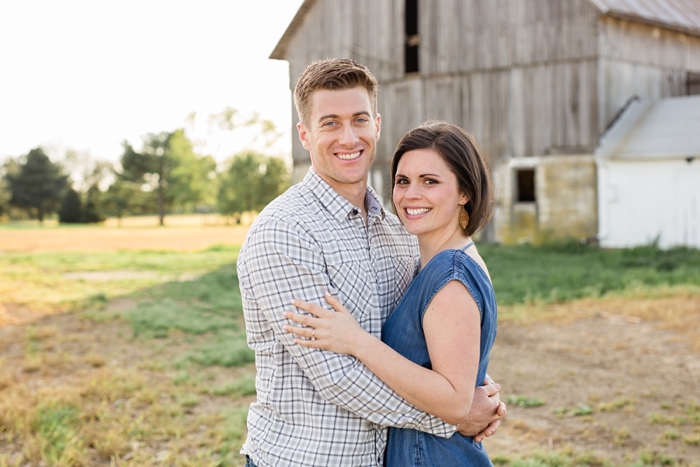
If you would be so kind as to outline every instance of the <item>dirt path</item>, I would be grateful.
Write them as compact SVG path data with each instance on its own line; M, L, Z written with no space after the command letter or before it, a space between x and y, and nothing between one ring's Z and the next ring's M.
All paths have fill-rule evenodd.
M665 458L674 460L682 465L697 465L700 455L700 354L692 351L686 337L674 332L661 330L658 322L651 322L608 313L579 319L565 324L501 325L492 357L490 374L502 384L504 399L514 395L544 400L544 405L527 408L510 403L507 421L497 436L486 441L486 448L492 454L513 454L531 452L536 449L547 451L572 446L580 451L606 456L616 465L631 465L643 454L660 462Z
M614 465L631 466L643 456L653 461L643 465L700 465L700 353L692 343L700 341L700 309L698 298L680 299L692 325L689 333L666 330L668 323L628 316L611 305L606 312L564 318L555 310L558 320L527 324L501 323L489 373L503 386L503 398L522 396L522 400L542 399L544 406L526 408L510 402L508 416L499 433L484 443L492 457L571 449L578 453L607 457ZM5 369L12 369L18 379L31 386L71 384L72 377L82 377L104 368L133 367L153 359L157 348L134 345L128 326L118 322L98 323L63 314L45 317L31 324L7 324L0 327L0 350ZM71 363L45 371L25 373L21 367L29 326L49 336L43 340L50 354L75 355L64 360ZM213 397L206 402L206 412L215 413L221 409L211 405L227 403ZM15 441L8 444L0 441L0 452L11 452L21 447ZM626 305L640 310L644 304L640 302ZM191 417L197 417L202 408L194 408ZM120 307L116 301L109 307Z

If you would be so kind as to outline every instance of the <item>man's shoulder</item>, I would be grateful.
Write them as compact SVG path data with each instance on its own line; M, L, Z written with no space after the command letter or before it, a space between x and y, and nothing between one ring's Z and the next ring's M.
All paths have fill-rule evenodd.
M297 235L302 235L318 224L323 224L324 220L319 215L320 209L313 194L302 184L298 184L291 187L265 207L256 218L252 224L247 235L245 245L258 240L268 242L286 234Z

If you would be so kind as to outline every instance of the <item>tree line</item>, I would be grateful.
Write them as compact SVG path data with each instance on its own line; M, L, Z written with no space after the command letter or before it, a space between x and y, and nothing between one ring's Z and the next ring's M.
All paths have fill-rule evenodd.
M216 212L240 224L242 213L259 210L289 187L291 178L290 169L282 158L266 155L264 150L247 149L234 154L225 164L218 164L212 156L197 154L184 129L177 129L171 132L150 133L144 137L141 147L137 148L125 141L119 163L111 164L101 161L90 163L77 152L69 150L62 162L52 162L42 147L33 148L25 155L7 159L0 168L0 219L36 219L42 223L47 216L57 215L60 223L101 223L108 217L115 217L120 221L126 215L157 214L160 225L164 225L165 216L172 213ZM271 122L252 120L247 125L258 126L264 135L276 134ZM231 127L234 110L228 109L218 117Z

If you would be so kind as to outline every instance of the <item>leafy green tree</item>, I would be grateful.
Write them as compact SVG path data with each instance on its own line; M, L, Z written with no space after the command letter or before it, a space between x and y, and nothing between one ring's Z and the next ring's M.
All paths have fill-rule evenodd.
M127 214L140 212L149 201L147 194L140 190L139 184L127 180L118 176L116 179L103 194L102 199L101 206L106 214L116 217L119 226L121 226L123 216Z
M55 212L62 194L67 184L68 176L64 175L60 166L51 162L41 147L30 151L20 162L18 173L7 173L5 177L8 183L11 195L10 204L26 210L30 217L34 216L42 223L46 215Z
M290 174L283 160L273 157L267 157L257 152L251 151L245 151L233 157L229 169L220 176L220 185L217 200L217 205L221 215L233 217L236 223L240 223L242 213L250 211L260 211L271 201L282 193L290 184Z
M172 169L168 186L173 188L169 190L172 197L172 205L187 210L193 210L200 205L214 205L216 194L216 162L212 156L203 156L199 157L194 153L192 144L185 134L184 130L178 129L170 135L168 156L171 160Z
M199 157L194 153L191 143L181 128L171 133L165 132L147 135L140 153L125 141L121 164L123 171L120 175L124 180L141 184L142 189L146 188L153 192L160 225L164 225L165 213L174 206L186 208L193 206L205 199L209 191L212 199L211 184L211 175L215 167L213 159L209 157Z
M144 138L144 142L141 152L136 152L128 142L123 143L124 151L121 160L121 164L123 171L120 175L125 179L132 182L141 184L141 189L153 192L157 203L156 211L159 216L160 225L164 225L165 207L166 203L165 190L170 169L165 155L169 133L163 132L158 134L149 134Z
M64 197L58 213L60 223L81 223L83 215L83 208L80 194L72 188L69 188Z

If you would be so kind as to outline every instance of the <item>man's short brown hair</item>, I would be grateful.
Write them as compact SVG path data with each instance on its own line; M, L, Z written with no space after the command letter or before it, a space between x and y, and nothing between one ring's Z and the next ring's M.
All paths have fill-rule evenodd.
M349 59L341 58L334 58L315 61L307 66L300 76L296 85L294 93L294 99L297 111L301 122L306 125L310 117L311 97L314 91L321 89L330 90L343 90L350 89L360 86L364 87L369 93L371 108L373 116L377 116L377 99L378 85L377 81L368 68Z

